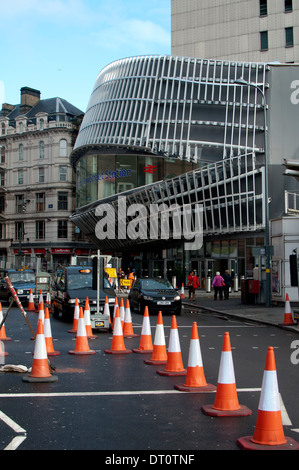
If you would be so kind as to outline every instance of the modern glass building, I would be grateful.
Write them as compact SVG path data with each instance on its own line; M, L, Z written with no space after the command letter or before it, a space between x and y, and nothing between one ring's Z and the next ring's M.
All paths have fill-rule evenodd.
M176 275L179 283L190 269L196 269L202 281L217 270L229 269L242 276L251 271L257 262L255 247L264 246L267 215L265 200L266 167L269 175L270 217L277 217L283 213L283 194L289 184L293 188L297 183L283 177L282 157L294 156L298 148L298 137L293 125L298 116L297 107L291 102L297 89L296 80L298 69L296 65L283 67L262 63L224 61L172 56L143 56L122 59L107 66L98 75L71 157L71 162L76 173L77 189L77 210L70 218L99 249L122 257L124 267L132 261L138 274ZM186 237L178 237L172 212L167 235L163 231L165 219L160 218L153 238L149 216L152 205L190 206L192 228L203 231L203 245L194 249L186 249ZM127 209L138 204L146 209L138 217ZM201 206L201 227L195 225L194 210ZM268 144L268 162L265 166L265 137ZM127 229L134 224L135 236L129 235ZM244 86L237 82L241 78L249 84ZM108 231L114 223L115 232Z

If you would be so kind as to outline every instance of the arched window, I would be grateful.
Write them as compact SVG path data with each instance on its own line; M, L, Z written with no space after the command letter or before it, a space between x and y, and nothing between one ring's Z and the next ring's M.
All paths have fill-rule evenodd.
M60 157L67 157L67 143L66 139L61 139L60 142Z
M44 130L44 120L42 117L39 122L40 126L40 130Z
M23 133L24 127L23 122L20 122L19 125L19 133Z

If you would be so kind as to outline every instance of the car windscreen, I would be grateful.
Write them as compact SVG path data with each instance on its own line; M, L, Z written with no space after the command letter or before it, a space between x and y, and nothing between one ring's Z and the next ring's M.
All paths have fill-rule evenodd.
M15 273L9 273L9 277L12 284L18 282L31 283L35 283L35 277L34 273L22 272L19 272Z
M169 290L173 289L173 287L170 282L166 279L145 279L141 280L141 286L143 289L150 290Z
M92 289L93 281L93 277L92 272L90 269L86 270L83 269L83 270L71 273L68 273L67 279L67 283L68 289L72 290L81 289L85 288L84 289L88 288ZM104 289L108 289L109 287L111 290L111 285L108 280L109 279L103 278L104 284Z

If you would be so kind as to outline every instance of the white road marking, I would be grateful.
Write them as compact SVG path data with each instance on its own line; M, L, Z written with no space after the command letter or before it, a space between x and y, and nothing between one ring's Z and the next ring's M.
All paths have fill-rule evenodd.
M21 427L5 414L1 411L0 412L0 419L14 431L19 434L24 434L15 437L12 440L4 450L16 450L26 438L26 430Z

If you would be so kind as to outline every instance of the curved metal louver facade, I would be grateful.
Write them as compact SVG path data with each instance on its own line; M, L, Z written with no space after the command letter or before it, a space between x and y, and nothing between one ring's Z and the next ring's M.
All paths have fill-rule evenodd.
M267 64L235 62L167 56L143 56L127 58L114 62L103 69L98 76L77 138L71 160L74 166L87 147L106 145L134 148L164 155L174 156L191 161L206 160L210 158L214 161L235 155L263 150L263 122L261 97L257 91L251 88L237 85L233 82L241 77L248 81L260 84L264 89Z
M128 204L142 203L147 209L151 203L181 204L201 204L203 209L203 235L226 234L263 230L265 226L264 203L265 175L263 158L264 148L264 121L262 97L258 91L252 87L239 85L234 82L241 77L245 80L257 84L265 92L267 64L234 62L166 56L146 56L129 58L117 61L104 68L98 76L70 159L75 170L78 161L93 151L100 153L102 148L133 150L142 153L170 157L197 163L198 169L170 179L123 192ZM119 194L92 202L84 207L78 207L71 219L94 244L103 250L124 250L128 247L153 243L150 239L135 240L111 238L98 240L95 230L98 220L95 209L104 204L110 204L116 214Z

